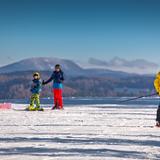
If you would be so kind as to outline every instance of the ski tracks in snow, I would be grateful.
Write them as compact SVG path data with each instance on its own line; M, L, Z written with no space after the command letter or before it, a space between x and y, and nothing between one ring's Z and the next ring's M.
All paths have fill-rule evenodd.
M152 160L160 159L160 141L159 128L152 127L155 123L155 116L156 108L144 108L138 107L134 108L128 107L116 107L105 105L107 106L93 105L95 106L83 106L67 107L62 111L57 110L53 111L47 108L44 112L30 112L10 110L6 110L0 111L0 158L4 160L25 160L23 159L31 160L48 160L52 159L59 160L120 160L124 160L141 159ZM15 107L19 109L19 106Z

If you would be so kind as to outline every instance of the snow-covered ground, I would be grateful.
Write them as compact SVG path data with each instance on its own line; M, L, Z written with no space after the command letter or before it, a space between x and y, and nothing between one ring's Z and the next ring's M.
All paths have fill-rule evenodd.
M120 160L124 159L129 160L141 159L146 160L156 160L160 159L160 129L155 127L155 117L156 109L155 107L133 106L129 106L99 105L77 106L73 107L69 106L62 111L52 111L47 107L44 112L29 112L18 109L25 105L14 105L13 107L19 110L0 110L0 160Z

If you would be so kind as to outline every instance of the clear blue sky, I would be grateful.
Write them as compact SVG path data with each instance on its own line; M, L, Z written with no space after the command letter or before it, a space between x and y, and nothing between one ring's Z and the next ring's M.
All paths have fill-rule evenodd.
M28 57L49 56L79 60L86 60L91 57L108 60L115 56L117 56L128 59L132 59L141 58L158 62L160 57L160 0L0 0L0 65L2 65Z

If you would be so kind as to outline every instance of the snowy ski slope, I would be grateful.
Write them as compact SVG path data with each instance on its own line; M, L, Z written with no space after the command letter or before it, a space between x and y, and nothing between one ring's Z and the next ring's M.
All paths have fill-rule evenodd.
M62 111L57 110L53 111L46 107L44 112L29 112L21 110L26 105L15 105L12 107L17 110L0 110L0 160L133 160L137 159L150 160L156 160L160 159L160 129L155 127L155 120L156 106L127 106L105 105L90 105L68 106Z

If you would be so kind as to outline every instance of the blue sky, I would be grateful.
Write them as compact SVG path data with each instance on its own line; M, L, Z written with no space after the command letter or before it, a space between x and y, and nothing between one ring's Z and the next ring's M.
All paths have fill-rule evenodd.
M106 60L110 59L116 56L128 59L137 59L141 58L153 61L158 63L160 55L160 0L0 0L0 65L4 65L18 60L30 57L48 56L86 61L90 57Z

